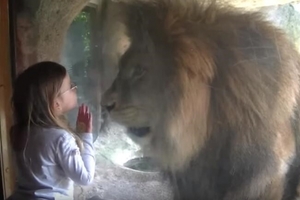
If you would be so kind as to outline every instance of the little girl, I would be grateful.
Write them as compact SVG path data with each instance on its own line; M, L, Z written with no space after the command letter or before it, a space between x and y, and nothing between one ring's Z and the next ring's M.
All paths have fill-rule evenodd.
M63 119L64 114L77 106L77 100L76 87L71 81L66 69L62 66L53 62L40 62L30 67L18 76L15 83L12 99L12 103L16 122L11 132L11 142L16 156L17 172L17 178L16 189L9 200L21 199L32 200L42 199L69 200L73 199L73 181L78 184L83 185L89 185L93 180L95 169L95 161L93 145L92 124L92 116L87 106L81 105L79 108L77 120L77 130L78 134L74 134L67 125Z

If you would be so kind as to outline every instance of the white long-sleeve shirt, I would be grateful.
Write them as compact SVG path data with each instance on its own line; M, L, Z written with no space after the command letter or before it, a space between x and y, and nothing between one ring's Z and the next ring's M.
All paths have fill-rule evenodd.
M95 169L95 160L93 144L93 137L92 133L85 133L81 135L82 137L84 148L81 154L74 138L66 131L62 129L52 128L41 128L35 127L31 129L26 147L24 151L16 154L16 161L18 173L17 176L17 186L12 199L21 199L20 196L27 195L26 199L37 199L35 198L62 200L62 199L69 200L73 199L73 182L82 185L87 185L93 181Z

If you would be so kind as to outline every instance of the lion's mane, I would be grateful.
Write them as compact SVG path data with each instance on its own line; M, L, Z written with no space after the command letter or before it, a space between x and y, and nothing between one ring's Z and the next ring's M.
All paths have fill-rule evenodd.
M175 83L170 84L177 93L169 98L170 103L161 102L168 107L163 114L166 126L163 133L156 133L153 137L152 150L154 157L160 161L169 175L172 181L176 198L183 200L191 199L204 200L273 200L288 199L295 196L298 174L296 167L300 168L297 157L298 143L297 139L299 123L298 118L299 104L299 55L292 44L283 32L264 19L260 13L243 12L231 7L201 4L194 1L166 0L151 1L132 1L123 3L127 18L126 25L131 43L130 51L135 48L147 49L147 45L158 47L168 52L165 56L165 60L170 60L176 74Z

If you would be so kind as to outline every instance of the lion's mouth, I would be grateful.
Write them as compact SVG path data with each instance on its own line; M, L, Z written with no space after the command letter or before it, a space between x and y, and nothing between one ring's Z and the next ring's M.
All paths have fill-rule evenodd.
M130 133L138 137L145 137L149 132L150 134L150 127L138 127L140 128L133 127L129 127L128 130Z

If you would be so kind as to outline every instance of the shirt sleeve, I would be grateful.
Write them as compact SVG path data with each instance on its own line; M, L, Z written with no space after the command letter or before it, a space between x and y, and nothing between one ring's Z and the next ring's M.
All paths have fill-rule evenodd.
M81 154L74 138L70 134L66 134L60 137L57 144L57 151L58 161L65 173L69 177L76 183L80 185L86 185L90 184L93 180L95 171L95 156L93 144L93 133L85 133L81 136L83 143L84 147Z

